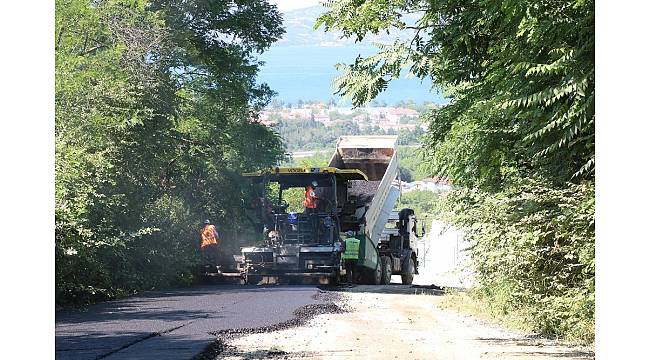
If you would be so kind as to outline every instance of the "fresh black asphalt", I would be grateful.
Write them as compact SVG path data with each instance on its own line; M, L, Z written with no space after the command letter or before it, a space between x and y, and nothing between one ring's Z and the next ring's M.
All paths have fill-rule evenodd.
M319 289L315 286L263 286L215 285L161 292L150 292L120 300L93 305L83 310L61 311L56 314L56 359L189 359L202 351L216 337L210 333L225 329L255 328L277 324L292 319L295 310L305 305L319 303L318 298Z

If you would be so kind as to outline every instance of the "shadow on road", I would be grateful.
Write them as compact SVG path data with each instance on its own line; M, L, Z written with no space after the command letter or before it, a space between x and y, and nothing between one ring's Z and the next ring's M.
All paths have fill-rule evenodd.
M319 288L326 291L358 293L396 294L413 295L435 295L437 296L444 295L444 290L441 288L434 285L429 286L413 285L392 284L388 285L372 285L350 284L344 284L339 286L320 286Z
M57 314L56 320L57 324L62 323L71 324L87 322L126 321L133 320L162 320L166 321L191 320L202 318L221 318L215 314L211 309L199 310L182 310L151 306L149 301L138 301L136 302L120 304L118 307L114 306L96 306L92 308L92 317L89 317L87 312L80 312L61 314Z

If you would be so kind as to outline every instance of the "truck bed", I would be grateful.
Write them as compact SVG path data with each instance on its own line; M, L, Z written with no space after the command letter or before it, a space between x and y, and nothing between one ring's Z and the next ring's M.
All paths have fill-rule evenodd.
M375 245L378 243L380 234L396 201L399 194L399 188L393 184L398 174L398 160L396 154L396 148L397 136L341 136L337 142L337 148L330 161L329 166L344 169L359 169L367 175L369 181L353 181L348 189L348 197L356 197L356 204L365 204L368 208L363 213L367 238L371 240Z

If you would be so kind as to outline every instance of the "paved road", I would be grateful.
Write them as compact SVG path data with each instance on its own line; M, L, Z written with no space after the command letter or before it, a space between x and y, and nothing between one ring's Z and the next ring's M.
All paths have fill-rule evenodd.
M214 338L209 332L226 329L259 327L279 323L293 318L293 311L302 306L319 302L313 298L320 291L314 286L271 286L267 287L215 285L163 292L151 292L121 300L94 305L83 311L60 312L56 314L56 359L188 359L201 352Z

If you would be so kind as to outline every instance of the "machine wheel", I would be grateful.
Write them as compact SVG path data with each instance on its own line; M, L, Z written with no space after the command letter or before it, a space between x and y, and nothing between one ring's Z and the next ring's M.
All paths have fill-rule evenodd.
M414 262L412 257L409 257L405 262L405 266L403 269L401 277L402 284L409 285L411 285L413 281L414 275L414 268L415 270Z
M381 284L386 285L390 284L391 280L392 272L392 267L391 258L387 256L383 256L379 259L381 259L381 270L382 268Z
M337 271L335 275L330 277L329 280L329 285L336 286L338 286L339 285L340 275L338 271Z
M247 275L245 281L246 284L251 285L258 285L263 279L263 277L258 275Z

